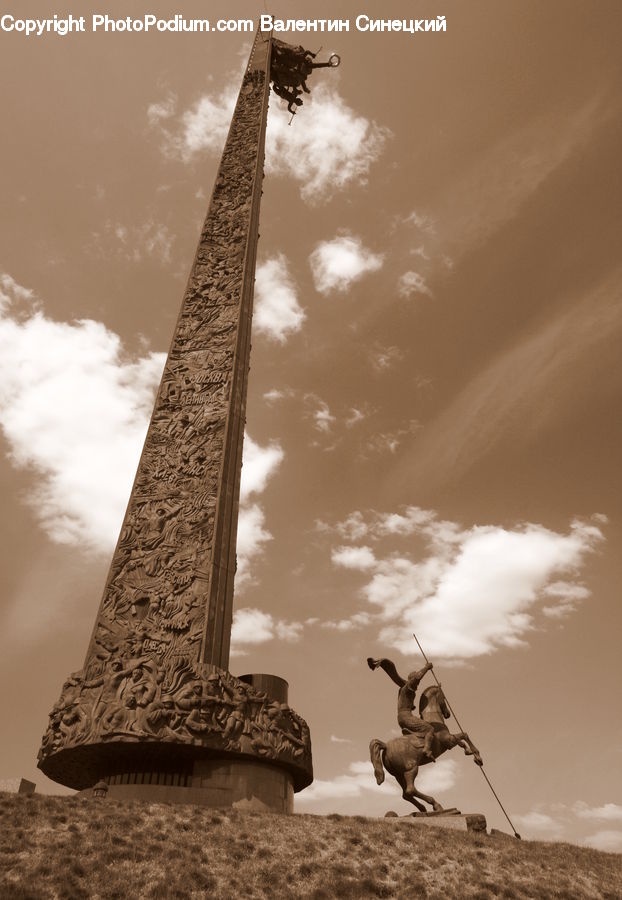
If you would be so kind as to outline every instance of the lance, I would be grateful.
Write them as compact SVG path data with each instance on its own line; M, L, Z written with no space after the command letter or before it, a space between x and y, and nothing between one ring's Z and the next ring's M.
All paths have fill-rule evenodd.
M478 763L478 767L485 779L502 811L504 815L511 827L515 837L520 840L521 836L516 830L509 816L499 798L493 786L484 769L483 763ZM459 721L449 701L443 692L448 709L453 716L460 731L465 732ZM429 661L417 637L413 631L413 637L427 665ZM431 669L432 675L438 686L442 687L433 669Z

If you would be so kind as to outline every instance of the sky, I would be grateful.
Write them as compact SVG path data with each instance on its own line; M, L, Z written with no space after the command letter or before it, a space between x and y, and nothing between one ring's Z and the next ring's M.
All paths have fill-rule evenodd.
M262 204L238 548L231 672L269 672L289 680L291 704L310 725L316 782L296 797L295 812L375 815L410 812L391 777L378 788L368 756L369 740L397 736L395 687L382 671L370 672L365 657L389 656L403 674L422 666L415 631L463 725L482 753L487 773L519 833L533 839L567 841L622 852L622 730L620 719L621 444L619 340L622 329L620 239L621 72L615 25L621 13L618 3L569 0L421 0L417 16L446 15L446 33L357 32L355 16L411 19L413 4L370 2L365 5L314 3L313 16L351 19L350 31L288 35L324 58L337 51L343 63L309 78L312 93L291 124L282 100L271 96ZM1 32L0 37L1 116L0 317L0 579L0 706L6 731L0 750L0 777L30 777L42 792L64 792L35 768L40 739L65 677L82 665L251 41L246 33L109 33L29 36ZM447 805L485 814L490 827L510 829L477 768L458 748L421 772L417 784ZM255 17L265 10L249 2L178 4L185 17ZM39 18L73 11L32 0L26 15ZM275 17L308 16L302 3L271 3ZM131 10L169 16L171 7L155 0ZM127 7L109 0L108 14L126 17ZM78 14L105 11L86 3Z

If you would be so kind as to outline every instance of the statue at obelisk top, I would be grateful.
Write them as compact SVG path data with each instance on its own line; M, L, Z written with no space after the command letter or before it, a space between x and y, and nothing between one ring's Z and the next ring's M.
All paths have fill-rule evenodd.
M270 81L283 99L298 99L312 66L312 55L257 31L226 142L121 531L113 557L83 669L70 675L52 712L37 764L49 777L72 788L87 789L103 778L112 794L218 805L249 805L291 812L294 793L312 782L311 746L308 725L287 704L287 683L275 676L253 675L236 678L228 672L239 495L249 358L254 277ZM278 46L271 66L273 43Z

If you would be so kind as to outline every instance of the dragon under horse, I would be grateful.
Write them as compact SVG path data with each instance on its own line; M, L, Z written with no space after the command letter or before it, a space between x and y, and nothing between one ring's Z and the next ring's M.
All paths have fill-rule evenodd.
M273 37L272 42L272 53L270 69L270 76L274 92L280 97L288 102L288 111L294 115L303 102L300 96L303 93L311 93L306 83L308 77L314 69L328 67L334 68L340 65L340 57L336 54L332 54L327 62L319 63L312 62L317 55L299 45L293 46Z
M414 715L413 709L416 691L422 678L432 667L431 662L419 671L410 673L405 680L399 675L393 662L387 658L377 659L368 658L367 662L372 671L381 667L398 686L398 722L403 736L392 739L385 743L377 739L370 741L370 755L377 783L382 784L385 778L384 769L393 775L402 789L403 798L414 805L422 814L427 812L420 799L431 806L436 814L445 811L436 799L417 790L415 782L420 766L433 762L447 750L460 746L467 755L472 755L477 765L483 765L482 757L466 732L451 734L444 721L451 715L440 684L436 684L426 688L421 694L419 704L419 716Z

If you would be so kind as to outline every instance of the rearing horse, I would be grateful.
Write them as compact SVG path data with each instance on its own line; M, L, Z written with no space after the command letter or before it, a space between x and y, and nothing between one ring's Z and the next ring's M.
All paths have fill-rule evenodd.
M382 784L385 778L384 769L394 776L402 788L403 798L410 802L422 812L426 812L426 808L415 798L422 800L432 806L435 812L442 812L443 808L433 797L423 794L416 789L414 782L420 766L431 762L423 749L423 738L413 733L389 740L386 744L378 739L373 739L370 743L370 755L377 783ZM440 685L432 685L422 692L419 705L419 715L423 720L432 724L434 728L432 750L434 761L447 750L460 746L467 755L473 755L475 763L482 765L482 757L465 732L451 734L444 721L451 715L444 695Z

